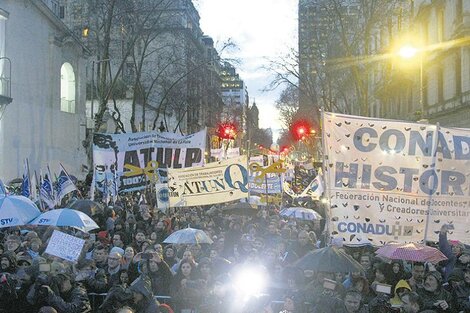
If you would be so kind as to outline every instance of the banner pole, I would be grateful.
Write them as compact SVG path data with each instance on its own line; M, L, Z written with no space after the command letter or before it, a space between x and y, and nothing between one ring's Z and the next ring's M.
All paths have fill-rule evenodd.
M436 124L435 134L434 138L432 156L431 167L435 170L436 166L437 154L437 148L440 125L438 121ZM428 237L429 225L431 209L431 205L432 193L430 193L428 197L427 214L425 227L424 236L424 244L426 244ZM433 187L438 182L433 179Z
M329 177L328 166L326 163L326 157L325 159L326 152L325 150L327 146L326 143L326 138L324 134L324 124L325 126L324 119L325 118L324 111L324 107L321 107L320 130L321 128L321 144L322 142L321 151L324 177L325 185L325 190L326 198L327 202L323 204L326 208L325 209L325 218L326 222L324 227L326 232L325 241L330 242L331 236L330 228L331 218L331 205L330 190Z

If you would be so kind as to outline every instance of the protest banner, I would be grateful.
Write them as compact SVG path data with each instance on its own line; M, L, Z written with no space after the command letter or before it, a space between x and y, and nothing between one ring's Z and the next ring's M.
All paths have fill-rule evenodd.
M85 240L75 237L59 231L58 230L54 230L52 235L46 248L45 253L58 257L68 261L75 262L77 261L79 257L85 242Z
M255 182L256 174L250 174L249 179L249 188L250 192L257 193L263 193L274 194L282 192L282 174L269 173L271 174L266 174L265 178L261 184Z
M369 118L328 113L323 113L323 139L325 158L324 170L331 207L329 229L331 237L342 237L347 245L367 240L376 246L390 241L407 242L426 240L437 241L439 230L444 223L452 223L456 229L449 233L449 237L470 244L469 227L470 203L469 191L470 163L470 130L466 129L447 128L426 124Z
M185 136L173 133L149 132L117 134L102 134L98 133L94 135L93 150L95 188L103 192L108 185L117 185L119 192L124 192L144 189L149 182L161 182L166 174L163 169L170 168L184 168L203 165L204 161L204 154L206 142L206 130Z
M218 160L234 158L240 156L240 150L237 146L236 148L231 148L223 149L225 148L217 149L212 149L210 150L211 154L211 157L213 157Z
M246 155L236 158L207 164L203 166L181 169L168 169L168 182L170 205L172 207L178 207L202 205L221 203L248 197L248 171L246 167L247 161Z

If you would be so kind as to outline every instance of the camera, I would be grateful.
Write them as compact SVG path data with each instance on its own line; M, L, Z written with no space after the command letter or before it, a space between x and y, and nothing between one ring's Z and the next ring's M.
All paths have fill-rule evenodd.
M152 259L153 256L152 253L143 253L142 252L141 257L143 260L148 260Z

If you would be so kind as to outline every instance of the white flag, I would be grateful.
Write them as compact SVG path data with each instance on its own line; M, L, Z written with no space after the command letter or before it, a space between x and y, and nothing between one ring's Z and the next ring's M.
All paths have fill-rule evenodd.
M322 177L318 174L312 181L300 195L299 197L306 197L310 196L313 200L319 200L322 195L324 191L324 186L322 181Z

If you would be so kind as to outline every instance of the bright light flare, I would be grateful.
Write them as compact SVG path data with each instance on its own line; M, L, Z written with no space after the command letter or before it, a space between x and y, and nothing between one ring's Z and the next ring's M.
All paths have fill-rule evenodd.
M417 48L410 45L405 45L398 50L398 54L401 58L408 59L414 58L417 54L418 53L418 49Z
M237 291L244 295L251 296L259 294L263 292L266 284L266 280L264 276L261 271L254 268L245 268L240 270L237 274L234 279L234 285Z

